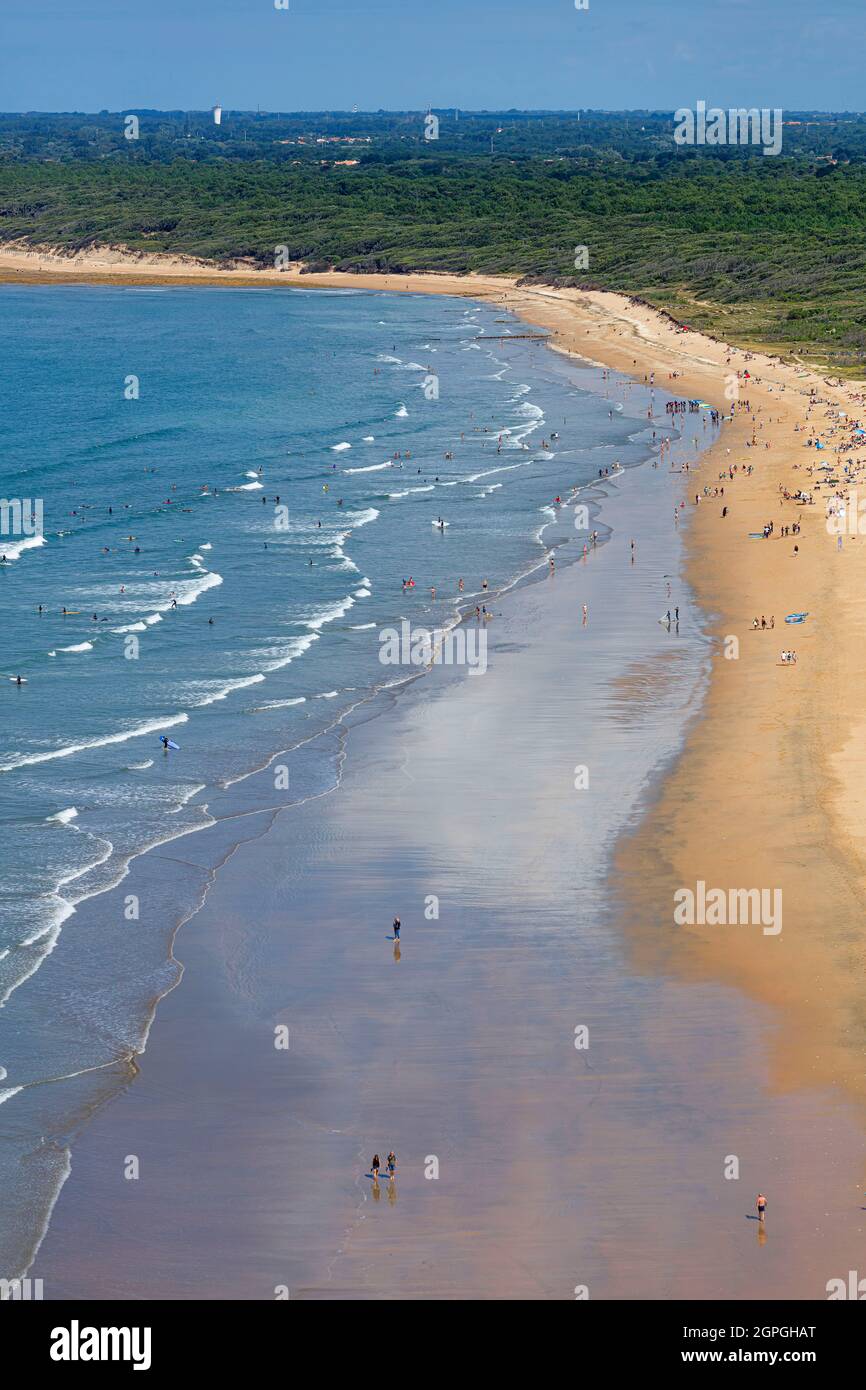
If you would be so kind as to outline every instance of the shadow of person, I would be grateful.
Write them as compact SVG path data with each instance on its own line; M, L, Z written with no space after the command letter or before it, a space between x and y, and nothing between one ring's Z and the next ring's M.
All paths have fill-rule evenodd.
M379 1201L381 1198L381 1190L378 1178L375 1178L372 1184L372 1195L374 1201Z
M396 962L399 962L401 959L401 951L400 947L399 942L395 943L393 955Z
M391 1179L388 1184L388 1199L390 1206L396 1204L397 1198L397 1185L395 1180Z

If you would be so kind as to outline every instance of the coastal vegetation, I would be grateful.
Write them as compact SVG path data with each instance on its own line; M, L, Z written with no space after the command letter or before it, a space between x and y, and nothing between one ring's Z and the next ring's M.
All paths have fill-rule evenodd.
M335 113L289 117L227 115L219 128L207 114L141 113L136 138L126 139L123 116L0 116L0 243L19 241L71 250L102 245L272 266L279 247L289 259L349 271L450 271L512 275L546 283L613 289L639 296L690 325L730 340L824 363L843 373L860 369L866 349L866 121L859 117L792 118L778 159L748 147L677 147L671 114L441 113L437 140L424 140L424 113Z

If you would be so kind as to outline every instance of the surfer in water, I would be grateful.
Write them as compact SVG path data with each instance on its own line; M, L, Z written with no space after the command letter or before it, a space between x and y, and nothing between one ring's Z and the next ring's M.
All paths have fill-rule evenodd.
M168 752L169 748L169 740L167 736L160 736L160 741L163 747L164 751Z

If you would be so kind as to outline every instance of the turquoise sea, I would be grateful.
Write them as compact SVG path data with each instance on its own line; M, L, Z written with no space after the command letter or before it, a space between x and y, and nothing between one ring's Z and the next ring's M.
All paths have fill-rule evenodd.
M672 429L662 396L556 354L505 312L469 301L346 290L2 286L0 290L0 494L6 503L0 540L0 685L4 732L0 766L0 1182L8 1198L0 1227L0 1276L26 1268L67 1170L75 1129L128 1078L160 997L178 978L169 948L173 932L201 900L216 862L238 839L238 813L262 811L259 771L270 766L282 795L298 803L332 788L339 777L344 716L418 671L381 665L379 634L400 622L443 628L532 575L579 558L592 530L603 545L613 523L599 478L646 463ZM163 857L147 900L104 893L123 884L138 856L159 846ZM71 962L62 972L43 970L63 933ZM197 833L207 827L215 850L199 855ZM584 499L585 519L564 503Z

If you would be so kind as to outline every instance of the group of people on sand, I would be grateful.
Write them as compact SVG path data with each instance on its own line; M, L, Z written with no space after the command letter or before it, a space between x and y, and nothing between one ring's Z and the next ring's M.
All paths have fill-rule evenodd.
M781 653L781 664L797 664L797 655L796 651L790 650L783 650Z
M772 615L768 623L764 615L761 615L760 621L757 617L754 617L751 625L753 630L759 629L762 630L768 629L772 630L774 627L774 615Z
M389 1179L393 1181L396 1175L396 1155L392 1149L388 1155L386 1161L386 1168ZM375 1153L371 1165L371 1172L374 1182L378 1182L379 1175L381 1164L378 1153Z

